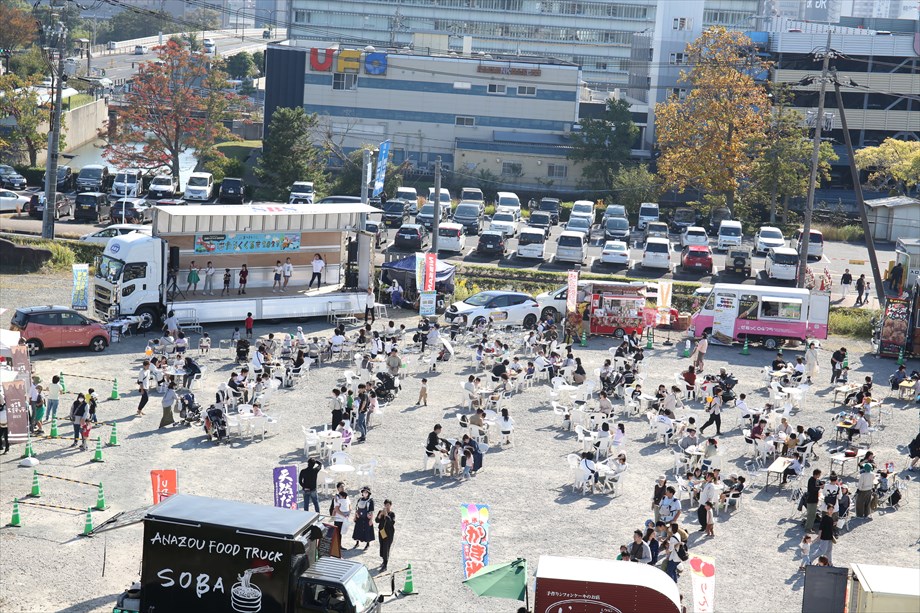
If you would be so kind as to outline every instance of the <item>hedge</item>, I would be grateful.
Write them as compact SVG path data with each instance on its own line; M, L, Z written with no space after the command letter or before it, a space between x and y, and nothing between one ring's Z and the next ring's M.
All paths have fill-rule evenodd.
M2 237L20 245L40 247L51 250L54 255L52 262L54 269L68 269L74 263L86 263L92 266L97 258L102 255L105 245L58 238L48 240L37 237L25 236L17 234L3 234Z

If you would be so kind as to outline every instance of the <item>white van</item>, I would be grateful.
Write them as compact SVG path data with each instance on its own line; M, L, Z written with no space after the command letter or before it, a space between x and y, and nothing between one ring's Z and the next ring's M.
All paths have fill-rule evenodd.
M461 253L465 250L466 244L466 234L463 226L455 223L441 223L438 229L438 247L439 251L445 251Z
M575 231L563 231L558 238L555 259L556 262L568 262L580 264L586 263L588 250L588 238L584 233Z
M112 190L113 195L120 197L139 197L143 190L143 174L141 170L137 169L124 169L117 172L113 181Z
M418 196L416 188L403 186L397 188L395 198L405 200L410 203L410 214L415 215L418 211Z
M765 273L768 278L780 280L795 281L797 277L798 268L800 259L798 253L795 249L784 247L776 247L768 250L765 262Z
M495 204L495 209L497 213L500 209L506 209L515 213L517 218L519 219L521 215L521 205L518 196L512 192L497 192L497 196Z
M184 199L187 201L197 201L204 202L211 199L213 194L213 177L211 173L205 172L193 172L188 179L184 193Z
M519 258L544 260L545 254L545 250L546 234L542 228L525 227L519 232L517 254Z
M637 229L644 230L646 226L649 222L656 222L660 220L660 212L658 204L645 202L640 204L638 219Z
M820 259L823 255L823 235L821 231L811 229L809 235L808 257ZM797 251L800 251L800 245L803 229L801 228L795 232L791 241L791 247Z
M451 194L446 188L442 187L439 192L440 200L440 209L441 213L440 220L450 219L452 211ZM435 196L435 191L433 187L430 187L428 194L428 202L434 202Z
M482 190L478 188L464 187L461 190L460 201L473 201L481 203L484 203L484 196Z
M736 220L723 220L719 227L717 238L717 244L716 248L720 250L726 250L730 247L741 247L743 235L741 222Z
M670 269L670 239L658 237L649 237L645 242L641 264L641 268L647 268Z

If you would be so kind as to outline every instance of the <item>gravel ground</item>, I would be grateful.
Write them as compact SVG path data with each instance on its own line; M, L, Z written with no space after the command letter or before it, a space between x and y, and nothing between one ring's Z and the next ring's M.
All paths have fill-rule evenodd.
M435 422L443 423L445 438L461 434L454 417L467 369L459 359L442 372L430 374L429 407L412 406L419 388L418 375L405 380L403 391L362 443L349 451L357 464L376 458L380 463L373 491L378 504L392 498L398 522L390 569L413 563L417 595L386 604L386 611L510 611L517 605L507 601L476 597L463 585L459 541L459 506L466 503L490 504L492 562L525 557L533 570L541 554L612 558L648 517L652 483L659 473L672 472L672 456L648 436L644 421L628 417L626 451L631 466L621 496L573 494L565 455L579 450L574 434L557 428L544 384L514 397L510 407L517 424L515 449L492 449L486 456L482 473L465 483L420 472L425 438ZM303 464L301 425L316 426L328 420L327 397L343 368L327 367L316 370L294 390L276 393L269 410L282 421L279 435L217 447L207 444L200 428L158 429L160 398L152 395L146 417L134 418L137 396L131 385L146 341L134 336L98 355L73 350L47 352L36 359L35 370L45 379L60 371L88 376L118 376L123 398L100 403L100 419L117 421L121 447L105 448L105 463L90 463L92 453L70 450L66 441L36 442L41 472L104 485L109 510L93 513L96 525L118 512L150 504L150 469L178 468L181 492L271 504L271 468L280 464ZM85 512L51 510L22 504L22 528L0 528L0 611L110 611L118 594L139 576L141 527L129 527L86 540L75 536L83 529ZM793 553L801 537L788 492L756 487L739 510L720 515L713 539L690 538L694 551L715 557L717 566L716 611L800 611L803 580ZM884 421L873 446L880 461L894 461L909 489L906 503L898 512L882 512L866 523L854 519L834 550L836 565L853 562L918 567L918 485L906 467L906 445L918 430L917 407L888 398L894 416ZM0 276L1 302L5 308L44 303L68 304L70 275ZM737 347L711 347L707 371L729 364L755 407L767 398L757 371L773 357L759 348L742 357ZM833 443L831 394L826 386L829 352L822 351L822 373L815 389L791 420L792 425L823 425L828 431L820 445L818 467L828 472L827 446ZM16 467L20 450L0 458L0 497L4 523L10 516L10 501L30 492L32 471ZM95 504L96 488L43 478L41 503L82 508ZM672 374L688 365L675 348L659 345L647 354L647 388L672 381ZM830 339L825 346L849 345L854 380L868 373L885 382L895 362L871 357L868 344ZM741 466L745 450L735 413L727 409L724 419L725 474ZM219 382L228 377L229 363L208 361L201 398L208 401ZM611 341L592 338L587 349L577 349L589 373L601 364ZM379 565L376 545L368 551L346 552L374 569ZM67 377L67 409L73 392L93 385L92 380ZM256 333L291 330L295 323L259 323ZM213 339L227 338L232 327L208 327ZM678 581L681 593L690 595L689 572ZM311 320L304 328L327 334L325 324ZM691 534L697 529L694 510L685 509ZM105 398L110 384L96 382ZM362 483L351 482L348 489L355 494ZM0 325L8 325L10 312L0 317ZM110 428L99 428L105 441Z

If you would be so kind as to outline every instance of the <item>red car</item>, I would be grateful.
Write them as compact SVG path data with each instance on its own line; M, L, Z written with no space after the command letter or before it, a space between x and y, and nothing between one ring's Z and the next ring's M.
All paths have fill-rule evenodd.
M696 271L704 271L708 274L712 274L713 266L712 252L709 246L701 245L691 245L684 248L681 255L681 267L683 272Z

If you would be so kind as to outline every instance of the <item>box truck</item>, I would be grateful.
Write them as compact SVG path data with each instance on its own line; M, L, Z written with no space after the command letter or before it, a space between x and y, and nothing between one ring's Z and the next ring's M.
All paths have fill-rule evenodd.
M849 586L849 603L848 612L853 613L885 613L899 611L920 611L920 571L916 568L904 568L852 563Z
M145 510L116 516L98 527L94 533L143 522L143 542L140 580L118 598L114 613L172 613L182 611L204 613L247 612L274 613L297 613L335 611L346 613L372 613L380 610L383 599L366 567L360 563L321 555L326 530L316 513L182 494L177 494Z

